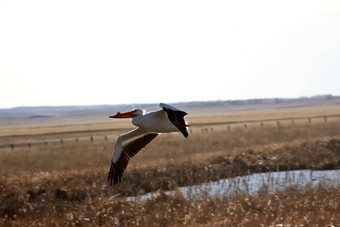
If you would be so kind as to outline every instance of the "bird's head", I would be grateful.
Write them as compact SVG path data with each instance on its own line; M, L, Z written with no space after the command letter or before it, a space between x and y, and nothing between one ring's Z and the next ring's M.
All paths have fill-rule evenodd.
M127 112L122 113L118 111L115 115L109 116L109 118L132 118L143 115L144 114L144 110L140 109L134 109L134 110Z

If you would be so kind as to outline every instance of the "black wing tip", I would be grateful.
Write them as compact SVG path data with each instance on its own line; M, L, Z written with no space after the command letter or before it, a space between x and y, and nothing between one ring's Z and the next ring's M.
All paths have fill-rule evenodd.
M108 176L108 180L106 180L110 183L111 187L113 185L115 185L121 182L121 175L120 177L117 171L113 162L111 162L111 164Z
M183 113L183 116L187 115L187 113L179 109L178 108L165 103L159 103L159 106L164 110L171 110L176 112L180 112Z
M185 138L188 138L188 134L189 135L187 131L185 130L186 131L181 131L181 132Z
M188 114L187 113L183 111L179 110L175 110L168 108L165 106L164 105L163 110L166 112L169 119L178 129L183 135L186 139L188 137L187 126L184 119L184 116Z
M169 108L163 107L163 110L168 113L170 111L171 111L181 116L182 117L187 116L185 115L189 115L187 113L181 110L173 110Z
M128 164L128 162L138 151L142 149L156 137L160 134L156 133L149 133L151 134L147 134L136 140L135 139L135 143L130 143L125 146L125 150L124 154L120 157L118 161L114 162L111 158L111 163L109 172L108 177L108 182L110 182L110 185L115 185L121 182L122 175Z
M110 168L107 181L109 182L112 187L113 179L113 170L114 166L113 168L113 163L111 162Z

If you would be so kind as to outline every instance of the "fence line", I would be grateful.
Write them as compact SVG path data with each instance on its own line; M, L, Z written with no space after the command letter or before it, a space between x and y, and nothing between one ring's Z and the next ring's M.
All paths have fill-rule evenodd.
M340 115L319 115L317 116L307 117L283 118L264 119L260 120L253 120L237 121L233 121L227 122L229 121L217 122L209 123L209 125L226 125L251 123L264 122L284 121L292 120L293 121L297 120L312 119L317 119L324 118L324 121L327 122L327 119L330 118L339 118L340 121ZM197 124L192 124L192 126L199 126L208 125L205 123L195 123Z
M332 119L336 120L338 118L340 121L340 115L329 115L325 116L320 116L306 117L286 118L269 119L257 120L240 121L226 122L221 122L209 124L214 126L217 125L226 125L228 131L231 131L232 125L239 125L243 124L243 128L246 130L247 129L249 124L261 123L260 124L260 126L263 130L265 123L263 122L271 123L269 122L274 123L276 122L276 127L280 128L281 126L281 122L291 120L291 125L295 125L297 120L303 121L301 120L307 120L307 124L312 124L312 119L324 119L323 123L327 123L328 119ZM204 128L201 128L201 132L207 132L210 130L207 128L202 127ZM208 125L207 124L193 124L192 126ZM213 128L210 129L213 130Z
M330 115L326 116L303 117L293 118L285 118L275 119L253 120L245 121L213 123L209 125L226 125L226 128L230 133L231 129L231 125L242 124L245 131L249 128L247 124L252 123L259 123L260 128L264 129L264 122L276 122L276 127L280 128L281 126L280 121L287 121L291 120L291 124L295 126L296 120L307 120L308 125L313 123L312 119L318 119L323 118L323 123L327 123L329 118L338 118L340 121L340 115ZM81 140L79 139L90 141L88 142L94 143L95 139L97 142L98 140L103 141L108 141L108 134L103 136L90 136L76 137L65 139L58 139L46 141L33 142L29 142L5 144L0 145L0 148L4 148L9 147L13 150L17 147L26 147L31 148L34 144L34 146L39 145L44 145L46 146L50 144L63 144L70 141L74 141L77 143ZM203 133L213 132L214 128L203 127L200 131ZM206 125L208 124L193 124L192 126L198 128L202 125ZM190 129L190 133L194 133L192 129ZM102 139L97 139L100 137Z
M108 141L108 135L104 135L106 136L86 136L73 138L61 139L50 140L46 141L28 142L17 143L5 144L0 145L0 148L3 148L10 147L12 151L13 150L17 147L26 147L30 148L33 146L42 145L47 146L53 144L63 144L73 141L79 144L80 140L85 141L85 140L90 142L93 143L100 140L105 142ZM101 139L98 138L100 137Z

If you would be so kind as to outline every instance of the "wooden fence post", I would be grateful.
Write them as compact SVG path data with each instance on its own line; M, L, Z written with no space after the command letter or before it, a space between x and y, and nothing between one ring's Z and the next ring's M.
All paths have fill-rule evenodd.
M108 139L107 135L106 137L105 135L105 141L109 140Z
M277 126L279 129L280 125L280 122L278 120L277 122Z
M264 126L263 122L260 123L262 130L264 127Z
M292 125L296 124L295 123L294 119L292 119Z
M247 124L244 124L244 129L247 129Z
M308 118L308 121L310 125L311 123L311 118Z
M94 139L93 140L93 136L90 137L91 143L93 143Z
M230 131L230 125L228 125L228 131Z
M12 144L10 145L12 150L14 150L14 144Z

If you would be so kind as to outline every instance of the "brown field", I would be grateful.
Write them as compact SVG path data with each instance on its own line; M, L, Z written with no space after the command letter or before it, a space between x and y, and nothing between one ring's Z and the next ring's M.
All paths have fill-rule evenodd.
M120 184L111 188L106 180L115 137L120 133L132 128L129 123L116 121L97 123L83 123L59 125L47 125L0 128L0 226L12 226L38 225L48 226L91 226L95 225L118 226L245 226L262 225L267 226L280 224L308 226L312 225L327 226L331 225L339 226L340 188L321 184L316 188L299 189L295 186L273 194L262 191L255 196L245 195L215 199L208 196L203 200L186 199L179 193L167 196L163 192L167 190L175 190L180 186L192 185L257 172L267 172L281 170L308 169L336 169L340 167L340 107L336 106L244 112L212 115L194 115L187 118L191 125L191 132L187 140L178 133L161 135L131 160ZM126 200L126 196L135 196L159 190L160 195L141 203ZM333 116L326 119L320 116ZM292 117L299 118L292 122Z

